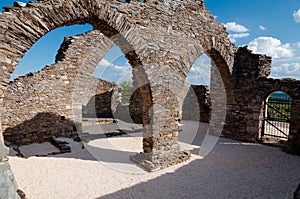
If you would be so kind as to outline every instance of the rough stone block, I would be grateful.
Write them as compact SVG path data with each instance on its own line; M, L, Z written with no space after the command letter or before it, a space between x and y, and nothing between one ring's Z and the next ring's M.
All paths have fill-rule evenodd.
M17 193L17 186L13 175L7 162L0 162L0 198L3 199L19 199L19 197Z

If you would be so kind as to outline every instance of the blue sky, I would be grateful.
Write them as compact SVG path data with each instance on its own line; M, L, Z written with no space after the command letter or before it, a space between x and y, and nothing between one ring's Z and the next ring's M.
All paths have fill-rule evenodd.
M273 57L271 77L280 78L288 77L300 79L300 0L254 0L250 1L242 0L205 0L205 5L210 9L212 14L217 18L218 22L224 24L227 28L229 36L233 43L239 46L248 45L254 52L259 53L267 54ZM62 41L64 36L76 35L92 29L91 25L79 25L77 26L57 29L49 33L37 42L28 52L21 61L16 70L14 76L22 75L30 71L36 71L41 69L47 64L53 63L55 55ZM118 47L114 47L107 55L93 74L107 80L117 82L123 79L130 78L130 66ZM208 84L208 79L210 63L209 58L204 56L195 62L194 66L190 73L189 80L191 83ZM0 0L0 7L13 4L13 0Z
M271 77L278 78L285 78L289 77L297 79L300 79L300 0L253 0L249 1L243 0L205 0L205 5L210 9L212 14L216 17L219 23L225 24L226 27L232 41L239 46L247 45L253 52L265 54L272 56L273 58L271 73Z

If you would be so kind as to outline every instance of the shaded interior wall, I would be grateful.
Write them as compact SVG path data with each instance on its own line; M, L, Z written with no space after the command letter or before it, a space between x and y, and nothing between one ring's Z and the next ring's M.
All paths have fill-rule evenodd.
M142 124L143 122L143 117L142 119L143 112L143 108L141 100L141 96L144 91L145 88L146 90L146 86L142 86L134 91L130 98L129 107L129 113L131 118L134 123L138 124ZM146 91L147 93L147 90Z
M122 96L121 88L117 85L103 80L99 80L99 82L96 91L95 90L96 95L92 96L86 105L83 105L82 112L83 117L94 118L113 118L115 113L117 109L121 104Z
M13 144L20 145L38 142L42 142L49 139L53 136L74 136L73 132L76 130L72 107L73 101L72 97L73 87L70 81L71 72L67 74L65 66L56 65L48 67L37 73L21 77L10 83L6 92L4 100L4 108L2 111L3 115L2 119L5 144L9 145ZM105 113L112 112L112 107L117 106L120 100L113 105L112 94L119 95L114 91L116 86L108 82L90 76L88 81L98 85L95 96L93 92L87 92L85 97L89 96L90 100L88 105L83 112L88 115L92 115L96 113ZM96 104L94 101L96 97Z
M182 110L182 115L177 119L184 120L194 120L208 123L210 119L210 110L211 102L209 89L207 86L199 85L191 85L184 99ZM139 92L142 92L143 88L141 87L134 92L131 97L130 100L129 108L130 116L133 122L138 124L142 124L142 114L141 93Z
M6 145L14 144L18 145L27 144L35 142L40 142L53 136L60 134L66 136L72 136L74 123L67 119L72 113L72 87L70 84L70 74L66 71L66 67L62 65L57 65L48 67L37 73L24 76L17 79L8 85L3 103L4 107L2 111L3 115L2 117L4 137Z
M208 123L210 119L210 111L211 101L210 96L209 89L207 86L199 85L191 85L191 86L185 98L183 103L182 114L182 119L185 120L196 120L202 122Z

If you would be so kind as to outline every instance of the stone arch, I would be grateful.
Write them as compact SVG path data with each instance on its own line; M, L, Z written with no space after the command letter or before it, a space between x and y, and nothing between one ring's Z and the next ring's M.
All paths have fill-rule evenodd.
M0 35L3 45L3 55L6 59L2 58L2 62L6 60L7 68L5 75L8 76L23 55L37 40L48 32L58 27L76 24L90 23L95 29L99 29L103 34L111 39L115 43L120 46L126 56L130 57L133 66L141 65L138 62L137 55L133 52L133 48L132 37L139 37L134 30L134 24L131 24L126 16L119 12L112 5L107 5L107 2L103 2L98 0L99 1L67 1L63 2L59 1L46 1L35 3L28 3L26 8L17 8L13 7L8 10L8 12L1 13L0 18L2 27L6 27L7 31L3 34ZM4 50L8 50L10 52L5 54Z
M3 67L0 88L0 95L2 97L11 72L22 56L38 39L51 30L57 27L76 24L90 23L121 48L133 67L136 88L146 85L144 90L147 94L143 101L143 107L148 111L152 105L151 111L143 116L145 138L144 143L144 151L147 155L137 161L146 160L141 162L152 162L154 167L149 170L160 168L174 164L186 159L187 155L180 151L177 142L178 129L173 119L177 117L178 101L177 94L181 97L184 83L189 67L204 49L207 51L215 48L217 53L211 52L212 56L219 53L231 71L235 47L228 39L224 26L219 24L211 14L204 6L203 0L193 1L164 1L148 0L144 3L135 0L128 3L117 1L97 0L93 1L87 0L46 0L35 3L29 3L24 7L5 7L6 12L0 14L0 26L6 30L0 37L1 45L0 49L1 53L0 62ZM192 52L197 55L193 61L193 55L188 52ZM166 108L164 113L160 112L161 107ZM161 96L165 96L169 100L165 100Z
M100 1L68 1L64 2L58 1L42 1L44 2L32 3L28 3L25 8L14 7L6 8L6 12L0 14L1 24L2 27L7 27L7 31L3 34L0 35L3 45L1 63L5 66L2 77L3 82L1 87L2 95L9 78L10 74L20 59L30 46L41 37L52 29L63 26L75 24L87 23L87 22L93 25L95 29L100 29L104 35L110 38L115 43L120 46L123 52L130 61L130 64L134 67L141 67L141 62L137 55L133 49L137 49L141 44L133 44L132 41L138 38L138 32L134 31L135 25L128 20L127 16L118 11L116 7L129 4L116 1L111 3ZM139 76L143 76L142 79L147 79L147 75L143 74L142 69L139 69Z
M65 38L56 56L56 63L46 67L38 72L29 74L18 78L9 84L4 96L3 105L3 111L6 113L2 115L2 121L6 145L13 144L19 145L43 141L61 133L66 136L72 136L74 122L78 127L82 122L81 118L82 112L82 106L86 106L92 97L96 94L100 94L108 92L112 94L112 100L116 103L113 103L111 109L115 109L120 99L114 99L118 97L119 88L114 84L92 77L93 72L99 62L114 44L99 31L95 30L82 35ZM47 117L47 132L37 125L33 123L41 123ZM74 113L73 106L74 104L78 104L80 110ZM56 125L57 120L62 125ZM63 122L58 118L64 117ZM35 132L31 135L30 131ZM25 108L27 112L23 112Z
M274 93L277 92L283 92L287 94L291 99L291 101L293 101L295 97L295 93L296 94L293 90L293 89L285 87L287 86L279 85L275 85L274 88L270 88L270 90L265 90L262 95L263 96L262 99L265 100Z
M237 49L226 37L225 39L212 37L209 40L208 37L200 40L189 39L185 42L181 41L178 45L178 48L174 54L170 48L169 50L167 45L166 48L173 57L180 56L181 60L171 60L176 61L178 65L173 66L176 74L172 75L170 72L170 76L175 76L179 79L177 80L172 79L171 87L178 96L179 103L182 103L183 98L186 94L188 87L185 82L187 76L191 68L194 63L201 55L206 54L212 59L216 66L217 73L221 75L226 91L226 95L227 105L235 105L236 103L234 93L234 87L232 77L233 66L234 60L234 54ZM153 53L150 57L160 57ZM174 89L175 85L183 89ZM138 124L140 120L136 119ZM172 42L172 38L170 41L165 41L168 42ZM180 54L177 52L183 52Z
M212 49L208 51L208 53L212 59L219 72L219 74L221 74L222 81L223 81L226 93L227 104L235 104L234 89L232 78L232 65L228 65L228 64L232 64L231 61L233 60L227 60L226 62L226 57L224 58L222 54L218 51L216 49Z
M53 1L49 0L35 3L28 3L25 8L13 7L4 8L6 12L0 13L0 26L6 32L1 32L0 37L1 46L0 49L1 76L0 85L0 108L2 108L3 97L11 74L25 52L41 37L53 29L58 27L75 24L90 23L97 29L99 29L114 42L119 45L133 67L140 68L137 75L145 82L147 77L142 68L140 59L137 55L134 49L138 49L138 46L142 46L141 39L138 39L139 43L132 43L135 39L139 38L135 31L135 25L124 15L118 11L115 3L123 4L117 1L113 2L103 1ZM7 172L10 172L8 164L6 161L7 149L2 144L3 139L2 134L2 128L0 128L1 145L0 148L0 164L5 170L0 175L3 175L9 179L10 184L6 184L0 194L6 194L8 190L15 190L13 179L7 176ZM147 103L151 102L151 93L147 94Z
M231 43L227 37L227 33L223 30L225 29L221 24L216 24L217 27L224 31L220 37L214 34L209 34L204 37L198 38L189 39L185 42L181 41L181 44L178 50L184 52L180 54L181 59L180 62L181 66L179 68L182 70L178 73L181 74L181 78L185 80L192 66L195 62L201 55L205 54L212 59L216 66L217 71L221 75L226 91L226 99L228 105L234 105L236 104L234 92L234 83L232 77L234 60L235 54L238 49L235 45Z
M237 103L235 98L234 87L232 76L234 58L234 54L237 49L230 41L225 38L221 39L221 38L216 39L215 37L208 37L202 40L196 41L188 45L192 46L188 51L184 52L187 54L182 57L186 59L183 63L184 67L185 65L184 71L182 74L182 79L186 78L189 71L194 63L201 55L205 54L212 59L211 74L211 87L210 91L211 97L216 99L219 103L218 108L214 108L214 110L210 118L212 118L211 124L216 123L224 123L225 121L225 126L221 125L215 125L220 127L220 129L215 129L218 135L220 132L225 133L227 123L229 123L231 115L230 111ZM217 115L225 115L222 119ZM221 86L225 88L221 90ZM186 88L184 85L182 88ZM218 97L222 94L222 97ZM218 103L214 103L215 105Z

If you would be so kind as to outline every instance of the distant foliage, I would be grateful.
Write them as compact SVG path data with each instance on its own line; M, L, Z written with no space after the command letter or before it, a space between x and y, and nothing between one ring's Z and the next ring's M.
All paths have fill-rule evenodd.
M290 98L282 98L270 97L270 98L267 103L267 112L269 120L285 122L289 122L291 118L291 102Z
M133 85L132 82L127 80L128 81L124 81L120 83L119 84L119 85L122 89L122 104L126 104L130 102L130 98L132 94L133 89Z

